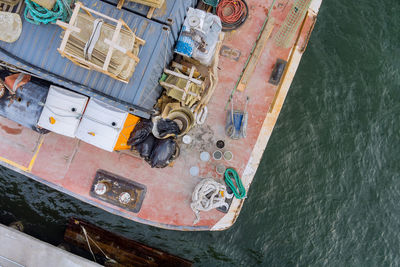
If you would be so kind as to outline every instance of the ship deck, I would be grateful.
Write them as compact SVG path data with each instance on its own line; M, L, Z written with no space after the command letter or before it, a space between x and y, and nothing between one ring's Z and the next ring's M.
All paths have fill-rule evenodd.
M274 126L314 25L321 0L313 0L306 16L293 39L289 48L277 47L274 38L295 1L291 0L277 0L270 15L275 21L275 26L245 91L235 93L233 99L235 109L243 109L248 96L249 100L247 109L249 116L246 139L230 140L225 136L226 104L256 40L273 1L247 0L251 14L245 24L236 31L225 34L223 46L240 51L240 56L237 60L232 57L221 55L219 59L219 84L208 106L208 116L205 124L196 126L189 133L193 140L190 145L180 144L181 154L173 166L162 169L153 169L141 159L125 153L105 151L78 140L52 133L42 135L5 118L0 118L0 159L2 164L61 191L113 213L141 223L174 230L221 230L233 225L245 200L234 199L228 214L214 210L200 213L201 219L194 226L195 215L190 207L192 191L201 178L210 177L222 182L223 176L216 173L215 166L220 163L237 170L246 188L250 186L263 153ZM99 168L144 185L148 188L141 209L138 213L133 213L89 196L89 192L96 173ZM230 162L212 160L203 163L199 157L201 150L211 153L216 150L215 142L221 139L225 141L225 150L231 151L234 156ZM288 61L281 83L277 86L267 83L277 58ZM199 177L194 177L189 174L190 166L198 166L200 170ZM269 177L258 177L263 180Z

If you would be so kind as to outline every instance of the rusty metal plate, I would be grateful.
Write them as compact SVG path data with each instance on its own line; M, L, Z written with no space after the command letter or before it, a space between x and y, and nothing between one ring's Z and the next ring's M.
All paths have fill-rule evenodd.
M147 190L145 185L132 181L120 176L111 173L103 170L97 170L93 183L91 187L90 194L93 197L125 209L135 213L139 212L143 202ZM96 193L95 188L98 183L105 184L107 188L104 193L100 195ZM126 197L126 193L130 194L130 199L125 204L120 202L121 195ZM123 198L123 200L128 200L125 198Z
M224 44L221 48L220 53L221 56L227 57L236 61L238 61L240 57L241 53L241 51L240 50L231 48L225 45Z
M274 85L278 85L280 82L283 74L286 67L287 61L286 61L282 59L277 59L270 77L269 82L270 83Z

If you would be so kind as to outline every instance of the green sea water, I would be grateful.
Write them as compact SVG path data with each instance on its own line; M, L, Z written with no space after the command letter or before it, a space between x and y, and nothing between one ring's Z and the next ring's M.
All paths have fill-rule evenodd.
M28 233L56 245L61 242L65 225L70 216L79 216L104 228L194 261L199 266L400 266L400 260L400 18L400 0L361 0L357 1L339 0L324 0L309 45L300 65L272 136L269 142L241 213L235 225L226 231L218 232L174 232L143 225L115 216L65 195L4 168L0 168L0 222L7 223L17 220L22 220Z

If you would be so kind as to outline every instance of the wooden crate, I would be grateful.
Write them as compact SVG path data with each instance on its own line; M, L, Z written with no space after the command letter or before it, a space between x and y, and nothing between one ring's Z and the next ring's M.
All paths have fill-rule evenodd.
M145 41L137 37L133 31L129 27L122 19L118 19L118 20L86 7L81 2L76 2L69 24L62 21L57 21L57 24L65 30L60 47L58 49L59 53L81 67L88 69L92 69L103 73L117 80L118 80L128 84L130 76L128 79L122 79L109 71L110 62L114 51L118 50L129 57L137 63L141 60L131 51L127 51L124 47L120 46L118 41L121 33L121 29L125 29L133 36L134 44L140 45L144 45ZM73 32L80 33L81 29L75 26L75 23L80 12L84 12L89 16L104 19L102 20L113 23L108 25L116 26L111 39L112 40L106 39L103 42L109 46L103 65L96 64L82 57L73 54L66 51L66 47Z

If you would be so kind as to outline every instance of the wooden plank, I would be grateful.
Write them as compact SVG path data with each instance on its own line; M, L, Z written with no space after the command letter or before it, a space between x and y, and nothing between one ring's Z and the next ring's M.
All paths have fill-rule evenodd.
M70 20L69 25L73 26L78 15L79 11L82 6L80 2L77 2L75 5L75 7L72 15L71 16ZM70 28L66 29L62 42L60 46L59 50L63 52L65 49L66 45L68 41L68 39L72 31L72 29L68 29Z
M202 83L202 81L198 80L194 78L193 77L192 79L193 75L192 73L192 77L170 70L166 69L164 69L164 71L167 75L168 74L187 80L188 80L198 85L201 85Z
M70 30L75 32L80 33L81 29L77 28L77 27L64 22L59 20L56 21L56 25L57 25L64 29L65 30L69 29Z
M176 68L182 71L187 73L190 69L188 67L178 63L174 61L172 63L172 68ZM198 78L200 75L200 74L196 69L193 75L194 78Z
M94 10L86 7L82 5L81 6L82 10L87 11L90 13L92 13L98 16L103 17L107 19L116 23L120 22L118 21L120 20L115 19L104 14ZM70 23L71 25L71 22Z
M128 51L126 54L131 58L137 62L138 64L140 61L139 56L138 58L135 54L131 53L133 52Z
M139 44L140 45L145 45L146 41L140 38L135 35L135 42Z
M175 85L171 84L161 81L160 80L160 85L163 86L174 89L180 91L184 93L185 92L184 90L180 88ZM200 98L197 94L190 91L189 91L186 93L195 97Z
M240 80L238 84L237 89L239 91L244 91L254 71L260 57L271 34L274 27L274 19L271 17L268 21L261 33L260 37L257 42L253 51L243 72Z
M137 62L141 61L140 60L137 56L130 51L126 51L128 50L126 49L118 44L119 43L112 43L109 39L105 39L104 42L105 44L109 45L109 46L114 48L127 55L131 58Z
M155 8L153 7L151 7L148 12L147 14L147 18L150 19L151 19L155 10Z
M100 67L82 58L76 56L67 52L66 51L62 52L58 49L58 50L63 57L66 57L74 63L80 66L81 67L88 69L93 69L100 72L105 74L119 81L126 83L126 84L129 83L129 80L124 80L120 78L108 71L105 71Z
M117 3L117 8L120 9L121 9L125 1L126 0L119 0L118 5Z
M145 5L156 8L161 8L164 3L165 0L130 0L128 1L134 2Z
M114 46L112 45L110 45L105 61L103 66L103 70L106 71L108 70L109 63L110 63L112 55L114 48ZM112 41L111 39L111 44L116 44L119 37L120 32L122 25L121 20L119 20L115 30L113 34Z
M117 266L183 266L181 267L191 266L193 263L185 259L175 256L163 251L147 246L143 244L112 233L89 223L84 221L73 218L69 220L64 236L65 241L84 249L88 250L88 239L91 248L94 254L104 257L103 253L113 260L117 261Z
M196 67L192 66L189 77L189 79L188 79L185 87L184 90L185 91L182 97L182 100L185 100L186 99L186 95L189 91L189 89L190 83L194 73L195 69L195 68Z

